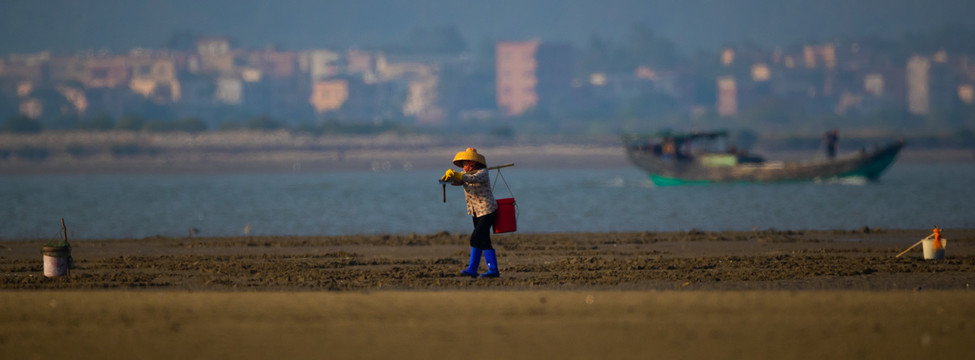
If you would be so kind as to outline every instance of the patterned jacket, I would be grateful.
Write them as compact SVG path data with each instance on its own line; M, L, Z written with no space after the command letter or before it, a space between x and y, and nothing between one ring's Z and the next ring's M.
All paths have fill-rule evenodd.
M469 214L477 217L489 214L497 210L497 203L493 195L490 183L490 178L486 169L482 169L469 173L464 173L462 176L468 215Z

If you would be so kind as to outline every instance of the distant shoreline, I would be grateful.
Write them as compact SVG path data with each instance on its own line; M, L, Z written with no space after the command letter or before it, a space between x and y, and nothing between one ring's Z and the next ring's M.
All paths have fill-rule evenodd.
M0 174L8 175L98 173L214 173L261 172L382 171L436 169L448 166L452 154L472 145L488 156L489 162L504 163L514 162L525 168L614 168L631 166L616 139L607 137L582 140L557 138L528 141L485 137L445 138L423 135L383 135L309 136L280 132L239 132L188 134L182 133L159 134L143 133L48 133L29 135L1 134ZM975 151L968 149L927 149L911 148L909 144L898 157L898 162L975 162ZM817 151L767 151L758 146L753 152L772 160L798 160L823 156ZM24 153L15 149L34 149Z
M438 169L451 166L450 159L462 146L410 149L360 149L315 151L311 150L264 150L229 152L181 151L155 155L144 155L117 157L103 156L78 159L67 157L50 158L43 161L0 160L0 174L115 173L223 173L246 172L316 172L339 171L398 171L405 170ZM608 168L629 166L621 148L604 146L538 145L525 146L480 147L479 151L487 155L490 163L517 163L520 167L543 168Z

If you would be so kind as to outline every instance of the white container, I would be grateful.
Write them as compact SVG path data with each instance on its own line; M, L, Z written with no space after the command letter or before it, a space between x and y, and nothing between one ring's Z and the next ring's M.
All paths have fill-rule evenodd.
M70 252L69 248L65 247L56 247L46 246L42 248L44 264L44 277L51 277L64 276L67 275Z
M943 238L939 241L941 242L941 247L935 248L934 239L928 239L922 240L923 256L925 260L941 259L945 259L945 248L947 239Z

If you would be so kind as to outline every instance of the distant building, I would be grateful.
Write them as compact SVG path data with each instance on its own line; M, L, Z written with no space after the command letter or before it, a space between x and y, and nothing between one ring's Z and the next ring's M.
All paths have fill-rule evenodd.
M359 74L365 83L370 84L378 81L378 77L376 73L377 63L378 57L374 54L366 51L358 50L349 50L346 54L346 72L349 74Z
M415 58L391 58L384 55L379 55L375 65L375 69L378 76L383 80L397 79L405 77L426 77L435 75L437 68L435 65L427 63L423 59Z
M288 78L294 77L298 72L298 54L293 52L284 52L269 50L250 52L247 57L250 65L255 67L261 72L262 76L273 79Z
M828 69L835 69L837 61L835 45L831 44L821 45L822 46L807 45L803 47L803 58L807 69L818 68L818 60L822 60L824 67Z
M109 57L100 57L92 58L87 61L87 67L85 75L83 79L84 85L88 88L117 88L124 85L128 85L130 77L130 68L126 57L118 56L113 56Z
M962 84L957 87L957 95L960 101L965 104L970 105L975 103L975 87L971 84Z
M50 77L52 81L59 82L72 82L83 83L87 75L87 59L82 57L72 56L59 56L51 59L50 63Z
M393 84L394 91L406 97L401 109L402 114L408 116L416 118L418 124L432 125L442 123L444 119L444 111L437 106L439 78L438 74L440 66L456 60L451 57L407 57L378 55L376 65L376 71L380 80Z
M244 101L243 84L241 79L236 77L222 77L217 80L217 86L215 96L215 98L219 103L235 105L239 105Z
M657 72L653 69L646 65L642 65L637 67L637 68L634 72L634 76L639 79L652 80L657 80Z
M418 76L408 81L407 88L407 96L402 109L404 115L416 117L418 124L439 124L443 122L444 118L444 111L437 106L438 93L437 89L438 83L438 77L431 75L427 76Z
M154 100L160 103L166 103L179 101L181 94L180 85L177 76L176 66L174 60L170 59L158 59L142 57L134 57L130 59L132 66L132 78L129 84L130 89L135 93Z
M197 53L200 55L213 57L226 55L231 53L229 38L221 37L202 37L197 40L196 45Z
M31 96L31 95L35 89L35 83L31 81L19 81L16 85L16 92L19 98L25 98Z
M784 56L783 61L784 66L789 69L794 69L796 66L796 61L795 57L786 55L788 56Z
M571 89L573 70L573 60L571 45L543 43L539 41L525 41L523 42L501 42L496 45L496 91L497 103L503 114L510 116L521 115L531 108L551 102Z
M180 79L181 93L180 105L191 108L206 108L213 105L216 89L215 78L196 76L188 76Z
M193 66L196 69L190 69L197 71L216 72L226 74L231 73L235 70L234 56L230 46L230 39L223 37L204 37L197 40L197 47L198 63Z
M344 75L334 78L315 82L312 87L312 94L308 97L320 119L322 115L326 113L336 118L348 121L369 122L379 121L390 117L395 108L388 105L389 84L383 83L366 84L360 76Z
M729 66L733 65L735 56L735 54L734 50L729 48L726 48L722 50L721 57L721 64L725 66Z
M864 91L869 94L879 98L884 96L885 88L884 78L882 74L876 73L869 73L864 76Z
M40 117L43 113L43 106L39 99L30 98L25 100L20 103L19 108L20 114L27 117L32 119L36 119Z
M770 80L771 76L771 71L768 65L764 63L758 63L752 65L751 72L752 80L756 82L765 82Z
M835 46L832 44L828 44L820 47L820 53L825 65L826 69L835 69L837 64L837 59Z
M18 80L27 80L37 82L41 82L46 80L47 65L51 58L50 53L46 52L41 53L27 54L17 54L9 55L7 61L0 62L0 77Z
M312 91L309 101L317 114L322 114L331 111L335 111L339 110L349 97L349 82L344 79L335 79L333 80L320 80L313 82Z
M245 83L257 83L261 82L264 78L264 73L259 69L255 67L239 67L241 78Z
M731 76L722 76L717 79L717 86L718 90L717 99L717 111L720 116L732 116L737 115L738 110L737 89L735 78Z
M931 61L925 58L915 55L908 60L906 72L908 109L912 114L921 115L925 115L929 113L930 109L930 77Z
M850 110L859 108L862 106L863 100L862 96L858 94L854 94L849 92L843 92L839 97L836 105L834 110L836 114L842 115L847 114Z
M84 114L87 110L89 106L86 94L83 90L75 87L64 85L56 85L56 90L63 95L68 102L72 105L78 114Z
M299 66L302 71L309 74L311 81L315 81L322 80L335 75L339 74L339 62L340 58L339 54L333 51L325 50L309 50L311 51L302 52L299 57Z
M426 125L434 125L443 124L445 120L445 111L436 105L437 99L437 77L428 77L414 80L409 82L409 88L407 98L403 106L403 111L404 115L415 117L417 124Z
M243 80L243 93L244 101L240 104L242 109L254 113L258 113L281 119L290 118L295 118L303 113L311 116L312 108L308 106L308 100L311 95L312 80L308 74L302 70L305 56L301 53L288 51L280 51L270 46L259 50L238 54L236 70L229 76L236 76Z

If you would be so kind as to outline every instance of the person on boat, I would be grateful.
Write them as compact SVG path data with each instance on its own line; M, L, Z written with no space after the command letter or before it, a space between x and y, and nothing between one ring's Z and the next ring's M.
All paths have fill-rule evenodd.
M828 131L824 134L824 142L826 150L826 154L829 159L835 158L836 154L839 133L837 128L832 130Z
M673 138L668 138L664 140L662 146L661 151L665 159L669 159L676 156L677 152L675 141Z
M460 275L478 277L478 269L482 255L487 263L488 271L479 277L491 278L500 276L496 253L491 243L490 233L495 220L498 206L493 194L486 164L486 158L473 148L468 148L456 154L453 161L454 165L462 168L464 172L457 172L452 169L447 170L441 180L448 181L455 186L463 186L467 208L467 213L472 216L474 228L470 238L471 253L468 266Z
M662 148L661 144L657 143L655 143L651 145L651 147L653 154L658 156L662 155Z

